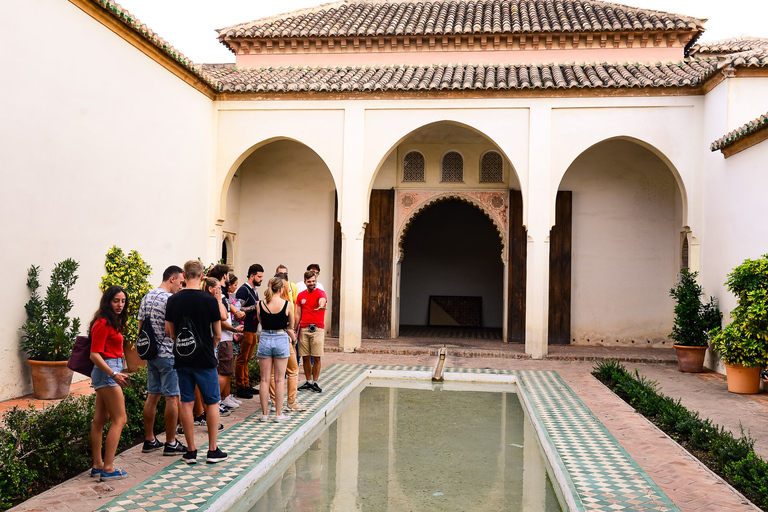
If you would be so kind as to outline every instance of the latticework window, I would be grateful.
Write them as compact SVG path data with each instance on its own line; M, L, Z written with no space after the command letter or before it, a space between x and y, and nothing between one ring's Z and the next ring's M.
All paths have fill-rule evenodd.
M683 234L683 241L681 255L681 265L683 269L689 269L689 243L686 234Z
M448 152L443 158L442 163L441 182L464 182L463 173L463 157L457 152Z
M502 156L497 152L493 151L489 151L482 156L480 168L480 182L503 182L503 163Z
M403 162L403 182L425 182L425 163L424 156L417 151L411 151L405 155Z

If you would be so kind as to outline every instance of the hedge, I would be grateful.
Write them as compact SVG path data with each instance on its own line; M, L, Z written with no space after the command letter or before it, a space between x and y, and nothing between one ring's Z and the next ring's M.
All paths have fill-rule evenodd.
M658 383L642 375L636 370L632 374L617 360L599 362L594 368L592 374L619 396L694 455L703 463L723 478L764 511L768 511L768 464L754 452L754 440L742 430L740 438L735 438L730 432L706 419L701 418L698 413L687 410L680 402L658 392Z

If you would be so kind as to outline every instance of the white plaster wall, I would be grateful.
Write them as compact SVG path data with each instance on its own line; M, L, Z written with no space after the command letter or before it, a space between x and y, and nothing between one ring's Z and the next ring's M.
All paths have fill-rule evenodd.
M734 130L768 112L768 78L760 77L741 77L739 78L730 78L725 81L728 96L727 117L727 130L712 140L716 140L729 131Z
M32 263L42 266L44 288L54 264L70 256L82 264L73 295L74 313L86 325L98 304L105 252L113 245L139 251L155 270L151 280L155 285L166 266L205 256L207 231L208 187L212 158L212 102L67 1L43 0L35 2L3 3L0 9L0 52L4 64L19 78L0 82L0 153L3 190L7 200L0 203L0 216L4 221L4 239L0 260L8 287L0 297L0 356L4 363L0 381L0 400L32 392L28 366L18 348L19 328L25 319L23 306L27 299L26 270ZM53 42L57 54L44 57L35 54L29 38L30 25Z
M572 340L573 344L636 345L663 344L672 328L674 303L668 294L679 268L680 230L680 195L674 177L664 163L649 151L632 142L615 140L599 144L585 152L571 165L559 188L573 192L572 269Z
M725 159L720 151L712 152L707 149L702 151L706 171L705 194L706 211L704 232L701 239L702 268L701 279L706 294L716 296L724 315L723 324L730 322L730 313L737 303L735 296L727 290L724 284L730 271L747 259L755 259L768 252L768 200L765 192L768 188L768 174L766 167L768 160L768 142L765 141ZM726 105L733 106L734 97L728 79L707 95L705 141L711 142L725 135L726 121L729 125L732 111ZM740 86L748 84L751 89L746 97L739 99L745 105L755 101L755 117L767 110L765 105L758 106L768 95L768 81L757 79L739 79ZM724 374L724 367L710 352L706 365Z
M308 147L292 141L283 140L271 143L257 150L244 161L237 172L240 182L238 241L235 272L242 281L246 278L248 266L253 263L261 263L265 270L265 279L272 276L277 266L282 263L288 267L290 279L294 282L302 281L307 264L318 263L321 268L320 282L324 285L330 303L332 287L333 239L335 188L330 172L318 155ZM326 329L330 328L330 306L326 318Z
M372 188L375 189L383 189L382 190L395 188L397 186L398 178L398 165L397 152L393 151L385 160L377 174Z

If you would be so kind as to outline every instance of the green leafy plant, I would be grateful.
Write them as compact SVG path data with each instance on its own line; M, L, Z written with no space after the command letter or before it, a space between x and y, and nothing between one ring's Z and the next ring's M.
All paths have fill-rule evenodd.
M0 512L85 470L90 466L91 458L89 433L91 420L93 416L95 394L76 397L71 395L55 405L39 408L31 405L27 407L15 407L6 413L0 422ZM122 432L118 448L121 451L143 440L143 406L147 396L146 369L142 368L131 376L131 386L123 388L128 421ZM161 399L155 422L155 433L164 429L164 400ZM105 437L108 426L104 431Z
M698 272L693 272L688 269L681 269L678 281L670 291L670 296L676 300L674 328L670 336L678 345L697 347L704 347L708 346L709 331L721 325L722 314L719 309L715 298L710 296L708 303L702 303L701 298L703 290L697 281Z
M715 328L712 332L712 347L726 364L751 367L768 365L768 253L757 260L747 259L730 273L726 282L727 289L735 294L738 300L738 304L731 313L732 322L722 329Z
M31 296L25 307L27 320L21 328L22 333L20 346L30 359L40 361L65 361L69 359L75 340L80 328L79 318L70 319L69 316L73 303L69 296L78 278L76 272L80 264L72 259L67 259L54 266L44 300L39 294L40 282L40 267L32 265L28 270L27 285Z
M721 476L760 508L768 511L768 463L754 452L755 441L741 429L741 436L737 438L731 433L684 407L680 402L664 395L658 391L658 384L642 375L638 371L630 372L617 360L600 361L594 368L592 374L610 389L670 436L694 454L706 465Z
M102 291L114 285L122 286L126 290L127 296L126 306L128 315L128 324L125 339L130 343L134 344L138 334L138 313L142 298L153 288L147 279L151 272L151 266L146 263L138 252L133 249L126 257L122 249L114 246L107 252L105 266L107 274L102 277L102 281L99 286Z

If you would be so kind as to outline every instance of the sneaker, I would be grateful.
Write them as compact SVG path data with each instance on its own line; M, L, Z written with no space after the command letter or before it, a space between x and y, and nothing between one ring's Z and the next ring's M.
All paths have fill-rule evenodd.
M172 456L181 455L187 452L187 447L177 440L175 440L174 444L164 443L163 456Z
M196 458L197 456L197 450L189 450L183 454L182 458L183 462L187 463L188 464L196 464L197 462Z
M269 404L269 408L270 412L276 412L276 408L274 403L270 402Z
M312 384L312 391L319 393L323 392L322 391L317 382L316 382Z
M219 405L219 412L221 417L226 417L230 415L230 411L224 405L220 404Z
M292 417L291 416L283 413L284 414L276 415L273 420L275 422L283 422L288 420Z
M267 422L269 419L269 415L261 415L260 420L260 421L265 422Z
M240 407L239 403L233 399L232 395L228 395L221 403L226 407L231 409L235 409Z
M249 390L246 388L239 388L236 394L238 398L248 399L252 399L253 397L253 393Z
M163 447L163 443L162 443L155 438L151 441L147 441L145 440L143 444L142 453L149 453L159 449Z
M89 472L89 476L92 477L100 477L103 473L103 469L95 468L91 468L91 469Z
M238 405L242 405L243 402L240 400L238 400L235 396L230 394L229 397L230 398L231 398L233 402L237 403Z
M177 427L176 431L177 435L184 435L184 433L183 428L181 424L178 424Z
M293 404L288 404L286 407L286 411L291 412L302 412L307 410L307 408L297 402Z
M100 481L117 480L125 478L129 474L119 468L114 468L113 472L106 473L108 472L102 472L100 476Z
M207 424L205 418L205 412L204 412L198 417L194 418L194 422L193 425L196 426L206 426Z
M252 393L253 395L257 395L259 394L259 390L257 388L251 387L247 387L244 389L246 389Z
M305 381L305 383L298 387L297 390L313 390L313 386L307 381Z
M218 448L213 451L209 450L207 453L207 457L206 461L208 464L221 462L227 459L227 453L223 452Z

